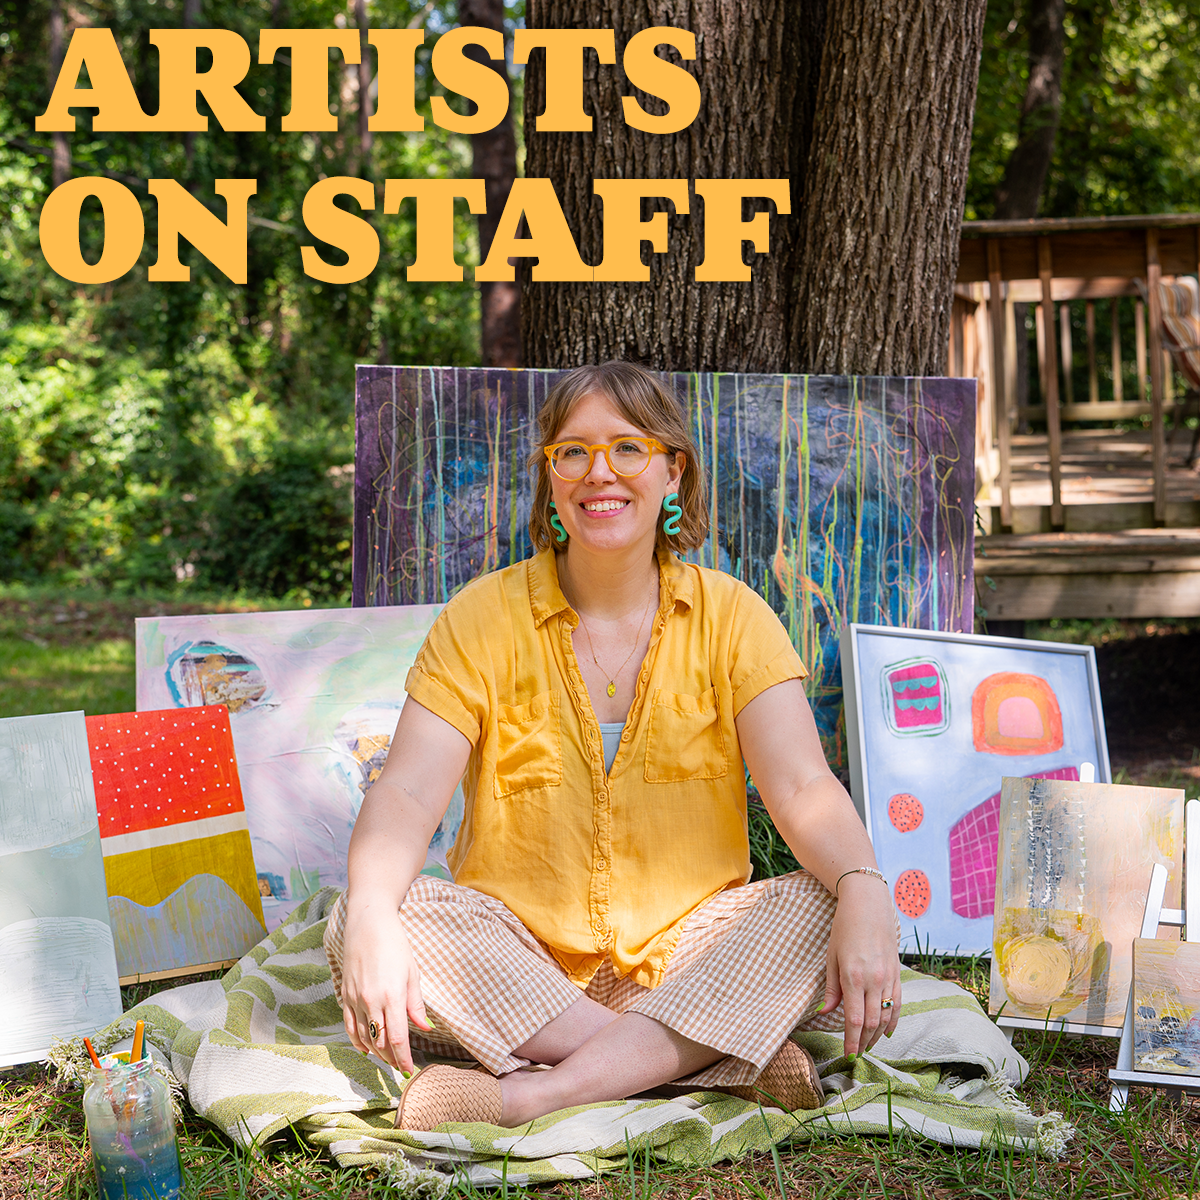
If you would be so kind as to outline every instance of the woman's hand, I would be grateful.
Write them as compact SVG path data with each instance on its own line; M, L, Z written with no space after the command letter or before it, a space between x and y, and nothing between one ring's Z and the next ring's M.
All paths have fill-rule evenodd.
M352 1045L364 1053L375 1053L394 1068L410 1074L414 1069L409 1039L409 1019L420 1028L432 1029L426 1014L420 986L420 975L407 937L397 913L368 908L361 911L349 909L345 925L342 993L344 1022ZM376 1036L371 1037L370 1022L377 1024Z
M819 1011L825 1016L842 1003L844 1018L844 1052L849 1055L870 1049L881 1037L890 1035L897 1027L902 1001L895 919L889 888L876 877L854 873L841 880L837 910L833 920L827 954L826 1005ZM891 1006L885 1009L884 1002L891 999Z

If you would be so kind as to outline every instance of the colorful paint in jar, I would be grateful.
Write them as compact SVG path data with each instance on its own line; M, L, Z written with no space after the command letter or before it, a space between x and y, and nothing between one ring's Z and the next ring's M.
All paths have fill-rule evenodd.
M156 1072L149 1058L130 1064L126 1054L103 1056L100 1069L93 1069L83 1103L92 1155L101 1200L175 1200L180 1195L182 1183L170 1089L165 1079Z

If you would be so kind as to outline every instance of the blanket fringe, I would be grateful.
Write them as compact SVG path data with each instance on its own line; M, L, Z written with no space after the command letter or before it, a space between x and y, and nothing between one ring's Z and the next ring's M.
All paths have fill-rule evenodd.
M384 1175L391 1189L406 1200L443 1200L452 1186L452 1177L430 1169L419 1167L405 1158L399 1152L388 1157Z

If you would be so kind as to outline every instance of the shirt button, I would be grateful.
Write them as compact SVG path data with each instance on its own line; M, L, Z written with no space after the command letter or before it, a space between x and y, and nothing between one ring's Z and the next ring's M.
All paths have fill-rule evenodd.
M607 861L604 859L598 859L596 865L598 870L605 870L607 867Z
M626 742L630 739L630 735L628 731L624 731L621 735L621 741Z

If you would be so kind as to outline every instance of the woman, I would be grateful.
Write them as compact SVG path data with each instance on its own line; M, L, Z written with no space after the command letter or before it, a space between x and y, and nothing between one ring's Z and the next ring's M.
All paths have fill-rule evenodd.
M531 532L540 554L471 583L443 609L405 682L408 694L384 770L364 801L349 849L349 887L331 916L326 943L352 1044L412 1072L412 1048L477 1059L486 1072L427 1066L405 1087L396 1125L421 1130L449 1120L515 1125L570 1105L622 1098L671 1082L692 1089L720 1089L793 1108L819 1105L820 1085L810 1057L787 1037L794 1027L845 1029L844 1050L853 1054L895 1029L901 998L895 913L864 828L824 759L801 682L806 672L778 619L756 594L726 574L681 563L671 551L700 545L707 530L704 476L679 405L651 373L630 364L609 363L573 371L554 386L540 413ZM743 758L780 833L807 871L749 884ZM420 875L426 848L461 778L467 810L450 858L455 884Z

